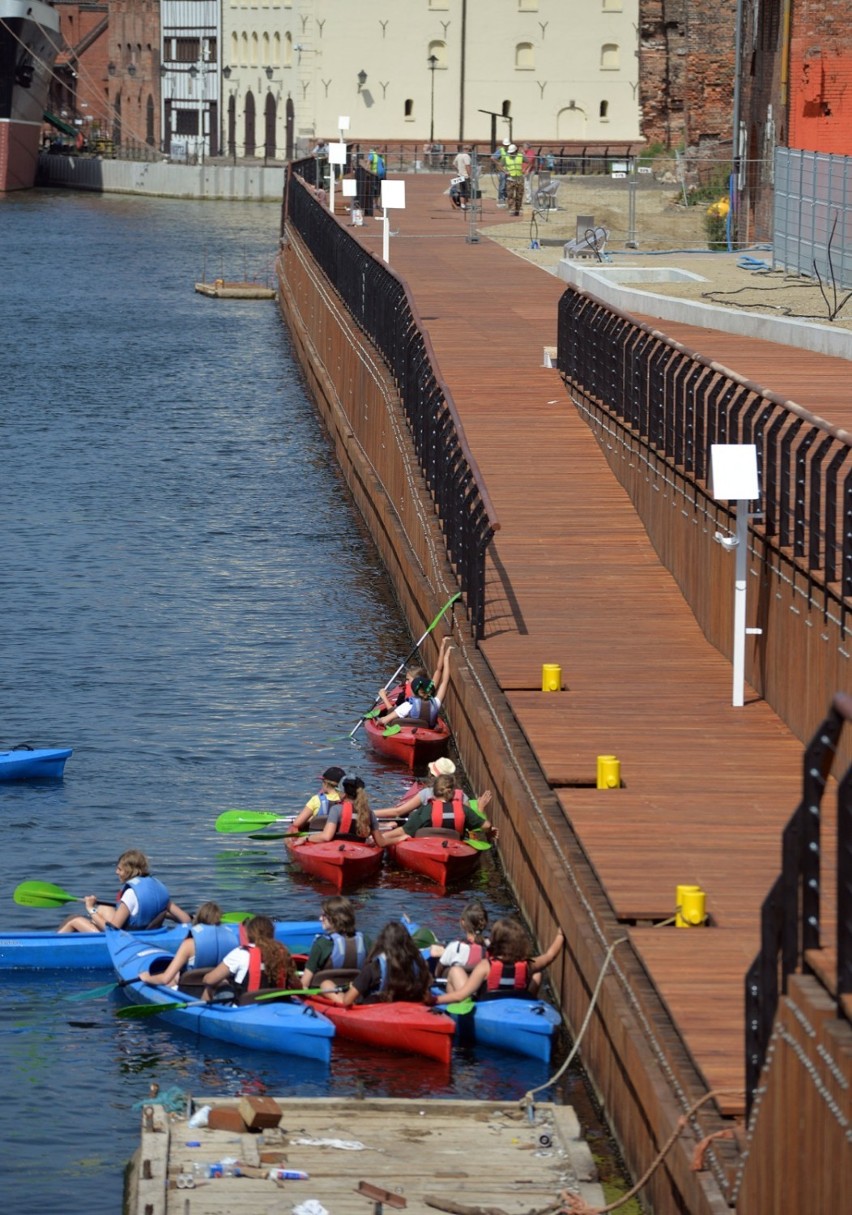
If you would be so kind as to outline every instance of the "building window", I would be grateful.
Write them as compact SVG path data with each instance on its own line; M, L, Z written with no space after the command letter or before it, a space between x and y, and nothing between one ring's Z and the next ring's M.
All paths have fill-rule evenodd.
M518 10L522 12L527 11L539 11L539 5L538 0L518 0Z
M284 37L284 66L292 66L292 61L293 43L291 31L286 31Z
M448 10L449 6L449 0L429 0L429 10Z
M259 41L257 33L253 32L251 36L251 66L257 66L259 62Z
M622 0L602 0L602 10L606 12L619 12L623 11L623 4Z
M599 117L601 121L608 121L608 101L602 100L599 106Z
M268 32L264 32L262 36L262 64L267 65L271 63L270 54L270 41Z
M447 69L447 47L445 42L440 40L436 40L429 43L427 58L427 63L434 54L437 61L436 65L436 70Z
M412 99L406 99L404 106L404 119L407 121L414 121L414 103Z
M619 58L619 48L617 44L604 44L601 49L601 58L600 65L602 70L616 70L620 67Z
M535 66L533 44L526 42L517 44L515 52L515 66L517 70L533 70Z
M230 61L232 66L236 66L239 61L239 36L235 31L231 33L231 40Z
M275 66L281 66L281 40L280 33L276 31L273 36L272 45L272 53L273 57L272 62Z

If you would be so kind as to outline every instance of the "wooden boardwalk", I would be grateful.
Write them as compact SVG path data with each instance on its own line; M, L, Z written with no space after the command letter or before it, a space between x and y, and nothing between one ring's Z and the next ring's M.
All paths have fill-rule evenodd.
M744 1111L743 975L758 949L761 902L780 868L780 833L801 797L802 747L771 709L747 687L745 708L731 707L731 664L706 641L673 579L661 565L627 496L609 469L595 437L570 403L557 372L543 366L543 348L556 344L557 303L565 284L486 239L468 244L466 217L451 209L440 179L407 178L407 210L393 213L390 265L407 283L500 521L488 567L486 636L481 649L566 816L708 1087L727 1091L720 1108L732 1116ZM847 362L686 326L665 326L677 340L842 427L852 416L846 391L850 370ZM653 926L674 913L676 884L697 882L706 892L709 928L689 930ZM618 756L624 787L600 792L594 787L597 755ZM834 806L830 790L824 801L824 874L833 873ZM561 664L564 691L540 692L543 662ZM381 226L369 219L352 234L381 256ZM833 892L829 878L822 907L825 945L832 946Z

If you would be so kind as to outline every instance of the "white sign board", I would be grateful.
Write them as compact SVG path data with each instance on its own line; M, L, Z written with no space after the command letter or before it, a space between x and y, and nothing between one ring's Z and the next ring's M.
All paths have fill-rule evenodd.
M329 160L332 165L345 165L347 157L347 145L341 142L329 144Z
M344 197L355 197L357 193L357 184L355 178L342 178L342 193Z
M350 116L339 116L338 121L338 130L342 132L350 129Z
M405 209L405 181L389 180L386 179L381 181L381 205L383 209Z
M711 463L712 495L715 500L755 500L759 498L757 458L756 446L752 444L712 444L711 449Z

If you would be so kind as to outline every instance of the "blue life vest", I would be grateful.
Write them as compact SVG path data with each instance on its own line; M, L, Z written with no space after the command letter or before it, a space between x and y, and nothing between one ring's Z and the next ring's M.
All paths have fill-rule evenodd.
M411 712L406 718L402 719L402 725L423 725L433 729L438 719L439 707L434 697L424 701L413 695L407 698L407 703L411 704Z
M335 969L361 969L366 961L366 947L363 935L360 931L349 937L339 933L332 933L324 934L332 943L332 951L329 959L324 968Z
M122 888L118 899L129 888L133 890L138 900L138 911L127 920L127 927L131 929L141 929L146 928L167 910L170 900L169 892L163 883L149 875L131 878Z
M195 943L195 959L194 966L200 968L214 967L222 961L227 953L235 947L235 933L225 925L198 924L193 926L190 931Z

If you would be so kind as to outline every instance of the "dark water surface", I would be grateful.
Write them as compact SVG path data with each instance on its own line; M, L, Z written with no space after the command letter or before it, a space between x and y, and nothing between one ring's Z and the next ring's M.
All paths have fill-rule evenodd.
M226 807L299 810L331 762L363 774L376 806L394 802L407 784L401 771L372 757L361 743L340 742L412 644L305 393L277 307L267 302L211 301L192 292L207 263L207 278L270 272L279 222L277 206L189 203L34 191L1 199L3 349L0 604L2 627L0 750L22 742L75 747L63 783L0 786L0 921L5 929L52 927L59 914L16 907L11 890L25 878L56 882L78 895L113 896L115 859L126 847L142 847L178 902L192 911L207 897L227 907L302 918L316 915L321 893L284 863L281 847L216 834L213 820ZM0 980L0 1142L3 1211L116 1213L121 1206L122 1167L138 1143L138 1110L152 1082L198 1092L513 1098L547 1079L551 1069L521 1058L456 1054L450 1076L428 1063L336 1048L331 1070L187 1038L153 1021L116 1021L111 999L68 1003L68 996L109 980L104 973ZM448 899L418 880L387 873L377 888L358 893L360 923L373 931L402 911L442 932L452 931L468 890ZM490 859L475 886L495 915L511 906L511 897Z

